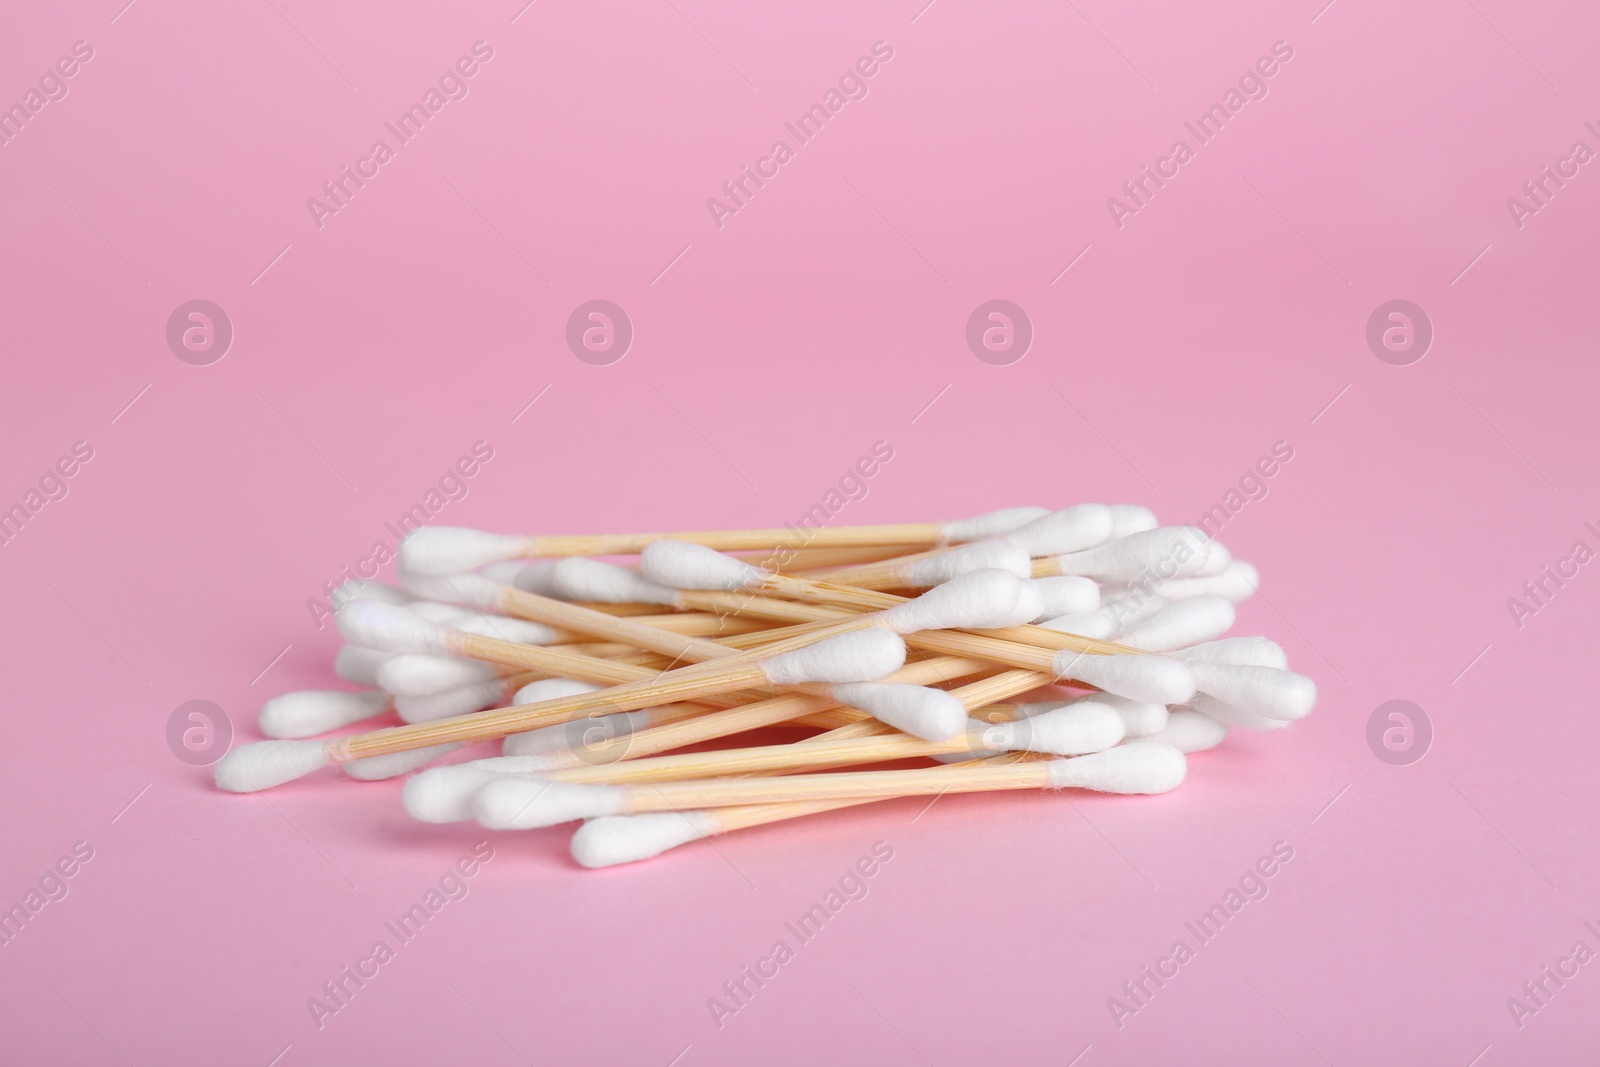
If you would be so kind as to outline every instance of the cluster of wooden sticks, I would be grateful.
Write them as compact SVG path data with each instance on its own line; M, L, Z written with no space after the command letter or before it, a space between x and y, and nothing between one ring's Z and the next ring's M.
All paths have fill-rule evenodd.
M269 700L260 716L267 741L239 746L216 765L216 784L235 793L271 788L333 764L364 780L400 777L465 746L502 741L504 754L432 767L406 781L404 804L415 818L518 830L586 819L573 838L573 857L590 868L632 861L715 834L893 797L1042 787L1159 794L1183 781L1187 754L1218 745L1230 726L1277 729L1311 711L1315 685L1289 670L1282 648L1264 637L1223 637L1259 576L1195 527L1163 527L1141 506L1085 504L1063 509L1011 508L956 522L814 529L798 547L792 530L527 537L439 527L421 529L401 546L401 589L371 581L340 591L338 674L369 689L295 692ZM792 743L680 751L771 726L806 730ZM356 722L396 714L405 724L336 735ZM1053 685L1056 699L1017 703L1016 698ZM638 556L632 568L597 558ZM922 765L839 770L916 760Z

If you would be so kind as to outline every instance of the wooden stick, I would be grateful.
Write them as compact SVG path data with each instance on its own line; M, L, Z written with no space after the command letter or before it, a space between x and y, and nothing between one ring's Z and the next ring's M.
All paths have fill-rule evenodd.
M888 762L901 759L954 754L982 749L982 727L972 725L965 734L946 741L928 741L899 732L875 720L866 720L829 731L824 735L788 744L751 747L604 762L598 749L630 738L616 738L585 750L581 756L588 765L541 772L540 776L562 781L624 783L756 774L785 774L860 763ZM649 735L668 735L668 726L634 733L633 739L647 741ZM732 716L732 711L713 713L694 719L696 726L719 716ZM965 703L982 697L966 695L964 686L951 692ZM995 714L1014 713L1015 704L994 708ZM629 750L630 758L643 754Z
M962 766L945 765L907 770L839 772L747 779L720 779L621 785L623 814L637 814L744 805L857 798L881 798L918 795L1040 788L1051 788L1051 761L1028 761L998 765Z
M602 767L623 760L640 758L800 718L836 707L838 702L824 697L802 695L785 695L639 731L578 750L570 750L571 764L576 767L585 764ZM980 661L949 657L928 660L908 665L883 680L904 684L925 685L961 677L985 669L988 665ZM1030 680L1018 692L1037 687L1038 682Z

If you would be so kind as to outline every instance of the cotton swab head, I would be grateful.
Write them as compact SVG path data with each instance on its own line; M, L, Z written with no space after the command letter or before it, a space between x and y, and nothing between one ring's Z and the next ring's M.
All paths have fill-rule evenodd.
M974 541L1004 536L1050 513L1050 509L1039 507L1012 507L989 512L964 519L945 522L939 525L945 541L954 543Z
M582 557L573 557L559 560L551 571L551 585L561 599L607 603L640 603L676 606L680 600L677 590L659 583L629 569Z
M1115 529L1115 519L1111 509L1102 504L1084 504L1062 509L1037 519L1004 536L1005 541L1025 549L1031 557L1053 556L1081 551L1101 545L1111 540Z
M601 784L571 783L527 777L499 777L487 783L472 796L473 816L486 828L500 830L532 829L623 812L627 791L623 788Z
M448 630L442 625L425 619L406 608L370 601L357 601L346 606L336 617L340 634L350 643L390 653L410 652L444 654Z
M399 546L400 567L419 575L452 575L474 570L494 563L516 559L527 553L527 537L497 534L461 527L425 526L410 534Z
M1199 691L1255 716L1290 721L1301 718L1312 710L1316 697L1316 685L1310 678L1277 668L1213 663L1202 660L1190 660L1187 665L1193 673Z
M1218 638L1232 627L1235 620L1235 610L1231 602L1217 595L1201 595L1170 603L1147 619L1121 631L1118 638L1121 643L1150 651L1165 652Z
M573 835L570 846L573 859L584 867L593 869L637 861L653 857L680 845L717 833L717 823L713 812L689 811L601 817L588 820Z
M640 554L640 567L645 578L660 585L678 589L736 591L760 587L769 575L767 571L701 545L667 539L648 544Z
M430 621L447 624L473 614L473 610L463 604L421 599L416 599L403 606Z
M328 761L325 742L318 740L270 740L242 745L231 750L214 766L214 778L216 785L225 791L242 793L262 790L289 782L327 765Z
M1169 710L1166 704L1137 701L1108 692L1100 692L1091 694L1078 700L1107 705L1117 711L1123 722L1126 736L1130 738L1137 738L1153 736L1164 728L1169 720Z
M553 580L553 570L560 560L541 560L532 562L510 561L491 564L482 568L481 574L489 580L527 592L548 597L556 596Z
M353 760L343 764L341 768L346 775L362 780L382 780L406 774L434 760L463 747L459 741L439 745Z
M446 625L463 632L513 643L531 645L548 645L560 637L557 631L540 623L494 615L485 615L476 613L447 623Z
M989 750L1024 750L1066 756L1097 752L1110 748L1123 740L1126 731L1121 717L1112 707L1086 699L1009 722L985 725L979 735L983 748Z
M1088 550L1056 556L1055 560L1059 573L1085 576L1109 583L1120 583L1147 580L1152 576L1161 580L1204 573L1218 545L1197 528L1190 526L1174 526L1141 531Z
M504 702L505 689L503 680L497 677L431 693L421 694L399 694L394 697L394 707L402 721L408 723L425 722L467 714L498 706Z
M1116 504L1109 506L1114 522L1113 539L1125 537L1131 534L1155 529L1159 526L1156 514L1141 505Z
M548 767L547 761L522 757L498 757L429 769L408 779L403 789L402 800L407 812L417 820L430 823L444 823L464 821L473 817L471 801L474 794L488 782L507 775L530 774Z
M1076 680L1133 700L1171 705L1185 702L1196 690L1196 681L1190 667L1181 661L1160 655L1144 654L1099 655L1062 651L1053 660L1058 677Z
M1169 602L1160 597L1131 595L1119 599L1109 600L1093 611L1049 618L1042 624L1045 628L1097 638L1114 638L1130 627L1137 625L1150 618L1168 606Z
M1291 720L1263 716L1239 707L1202 692L1198 692L1185 703L1188 708L1220 723L1261 732L1287 728Z
M1185 753L1191 753L1210 749L1221 743L1228 731L1227 725L1206 715L1188 708L1180 708L1171 712L1163 729L1159 732L1150 736L1149 740L1170 745Z
M1099 585L1091 579L1079 576L1057 576L1032 580L1033 587L1041 596L1042 606L1038 618L1053 619L1063 615L1093 612L1100 607L1101 593Z
M865 711L880 721L912 735L931 741L944 741L960 735L966 727L968 719L967 710L959 700L946 691L918 686L892 683L862 682L833 686L832 695L843 704Z
M311 690L284 694L266 701L259 714L258 724L262 733L272 739L301 739L313 737L380 714L389 708L390 700L388 694L380 691L354 692L331 690Z
M1187 762L1182 751L1172 746L1150 741L1137 741L1092 754L1050 762L1050 780L1056 788L1074 787L1104 792L1131 794L1155 794L1172 790L1184 780Z
M1238 636L1211 641L1174 651L1172 655L1187 661L1195 660L1236 665L1270 667L1280 669L1288 669L1288 658L1281 646L1267 638L1259 636Z
M463 604L482 609L497 610L503 585L477 573L465 572L444 575L432 575L413 573L402 568L396 574L406 589L418 596L442 603Z
M985 569L962 575L929 590L916 598L879 613L878 620L896 633L911 633L923 630L958 628L998 628L1028 623L1036 616L1042 600L1028 582L1004 571Z
M847 683L874 681L902 667L905 659L905 643L898 635L881 629L871 629L838 635L789 652L775 655L760 662L768 681L778 685L795 685L813 682Z
M900 572L899 579L907 588L925 588L941 584L963 574L982 569L1002 570L1022 578L1031 576L1031 560L1025 548L1007 541L981 541L956 546L908 563Z
M379 666L393 654L389 652L348 644L339 648L334 661L334 671L340 678L358 685L373 686L377 684L376 673Z
M1222 596L1232 602L1239 603L1248 599L1258 591L1260 579L1258 570L1251 564L1243 560L1231 559L1219 574L1201 577L1176 578L1158 583L1157 587L1161 595L1172 600L1206 594L1212 594Z
M490 664L449 656L415 653L403 653L390 657L377 670L377 682L384 690L397 695L429 695L469 684L500 678L499 672Z

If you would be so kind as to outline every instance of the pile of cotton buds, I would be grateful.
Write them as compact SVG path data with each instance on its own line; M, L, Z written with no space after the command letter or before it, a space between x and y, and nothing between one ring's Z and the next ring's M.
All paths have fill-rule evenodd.
M588 868L635 861L714 834L895 797L1009 789L1074 788L1126 794L1166 793L1184 780L1188 755L1219 745L1231 727L1277 729L1309 713L1315 684L1288 669L1284 650L1266 637L1228 637L1237 604L1256 591L1258 572L1194 526L1161 527L1145 507L1086 504L1061 509L1011 508L956 522L661 534L526 536L424 527L400 546L400 588L370 581L340 591L337 619L345 644L333 664L340 677L366 689L293 692L267 701L259 720L267 741L239 746L215 767L221 789L249 793L283 784L330 765L365 781L411 775L402 794L410 815L431 824L474 820L491 829L529 829L579 821L571 854ZM773 727L801 732L780 744L739 744L740 736ZM336 734L356 722L398 717L401 724ZM1016 701L1042 687L1058 687L1055 700ZM472 746L469 759L424 766Z

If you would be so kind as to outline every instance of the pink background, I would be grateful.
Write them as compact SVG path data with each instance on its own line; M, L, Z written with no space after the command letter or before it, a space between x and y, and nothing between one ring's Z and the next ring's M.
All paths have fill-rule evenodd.
M1519 230L1505 203L1600 119L1596 13L1581 4L1245 2L1218 11L1109 4L575 2L419 4L97 0L8 11L0 38L0 101L18 100L56 58L86 39L95 56L0 154L0 333L8 363L0 503L9 508L79 439L95 456L0 554L11 709L0 790L6 825L1 903L13 904L78 840L95 856L0 954L0 1017L8 1063L831 1063L1192 1063L1571 1063L1600 1034L1600 963L1591 962L1519 1030L1505 1002L1600 923L1593 751L1600 571L1591 563L1519 630L1505 603L1598 521L1593 304L1600 178L1589 165ZM259 797L224 796L167 749L167 717L185 700L216 701L247 741L264 697L332 683L333 629L316 629L306 605L479 439L495 456L437 521L545 533L778 524L799 516L879 439L895 456L837 522L945 519L1008 504L1138 500L1172 522L1193 520L1281 439L1295 456L1221 534L1266 576L1239 629L1272 635L1322 688L1318 712L1284 734L1232 737L1164 798L1003 795L899 801L735 835L630 868L585 873L566 858L567 830L491 836L495 860L320 1031L306 1004L485 834L408 822L393 783L366 785L327 775ZM720 231L704 203L880 39L895 53L853 101ZM719 1031L705 1005L879 840L895 851L872 885ZM494 59L321 230L304 204L479 39ZM1254 101L1119 230L1105 204L1279 39L1295 52ZM1120 1031L1106 1005L1279 840L1295 858ZM996 296L1021 304L1037 333L1020 363L988 366L964 345L967 315ZM1420 303L1437 333L1421 363L1387 366L1365 346L1367 316L1393 297ZM237 333L220 363L187 366L165 346L167 316L193 297L221 304ZM624 307L637 337L620 363L589 366L564 345L568 314L595 297ZM1368 750L1368 716L1396 697L1419 703L1437 732L1426 759L1394 768Z

